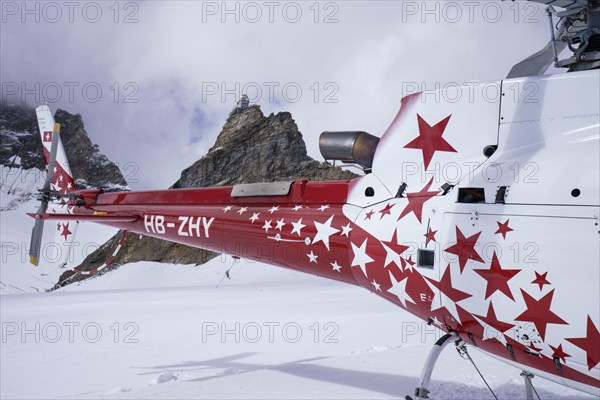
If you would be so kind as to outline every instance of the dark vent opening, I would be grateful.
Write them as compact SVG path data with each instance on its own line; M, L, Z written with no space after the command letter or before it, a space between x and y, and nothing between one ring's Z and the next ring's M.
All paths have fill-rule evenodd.
M418 261L418 267L430 269L434 269L435 255L435 251L423 249L419 249L418 252L418 257L417 263Z
M484 188L459 188L458 195L458 203L485 203L485 192Z
M588 41L588 45L586 49L585 48L585 52L591 52L600 51L600 35L596 34L589 37Z

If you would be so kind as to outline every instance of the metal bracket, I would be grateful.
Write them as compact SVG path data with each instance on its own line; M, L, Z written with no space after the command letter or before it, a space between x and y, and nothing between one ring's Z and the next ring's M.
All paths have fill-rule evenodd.
M404 197L404 193L407 187L407 185L404 181L399 187L395 197L398 198L402 198Z
M289 194L291 186L293 182L273 182L271 183L264 183L242 184L235 185L232 190L231 195L233 197L250 197L273 196L285 196Z
M508 186L499 186L496 192L495 201L496 204L505 204L505 199L507 195L508 190Z

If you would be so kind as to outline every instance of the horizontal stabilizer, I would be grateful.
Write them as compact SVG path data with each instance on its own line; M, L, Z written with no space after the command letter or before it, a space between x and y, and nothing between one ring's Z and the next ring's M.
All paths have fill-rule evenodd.
M136 215L115 215L93 214L86 215L82 214L50 214L46 213L42 214L28 213L29 216L38 220L50 220L73 221L82 221L105 222L133 222L138 221L140 217Z

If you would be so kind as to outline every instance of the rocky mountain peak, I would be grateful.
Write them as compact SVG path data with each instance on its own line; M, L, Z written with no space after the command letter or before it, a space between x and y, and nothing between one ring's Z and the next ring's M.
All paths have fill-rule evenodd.
M273 134L280 134L284 133L297 137L299 133L297 126L290 112L281 112L265 117L259 106L251 106L243 109L238 109L230 115L216 141L214 147L226 146L234 143L256 138L258 136L264 139L268 137L273 137ZM300 147L305 147L303 140ZM296 139L301 139L301 136Z
M101 188L108 191L128 189L126 181L117 165L109 160L105 155L100 153L97 145L94 145L87 133L84 126L83 120L80 114L73 115L64 110L58 109L55 114L55 121L61 125L61 136L78 187L83 188L88 188L92 187Z
M183 171L180 179L171 187L176 188L217 186L247 183L296 180L300 179L319 180L337 180L354 178L354 174L317 161L308 156L305 143L296 123L289 112L282 112L265 116L257 105L239 109L228 118L214 145L205 156Z

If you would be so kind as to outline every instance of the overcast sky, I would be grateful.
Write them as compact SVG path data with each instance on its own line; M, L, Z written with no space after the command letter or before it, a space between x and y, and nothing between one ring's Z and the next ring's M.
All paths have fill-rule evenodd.
M3 101L24 101L35 106L49 100L51 107L82 114L89 136L111 160L118 162L134 189L167 188L178 178L181 171L207 152L243 89L266 113L290 110L304 136L310 155L320 160L317 139L323 130L365 130L380 137L396 114L402 95L416 86L428 89L449 84L503 79L514 64L546 45L549 37L547 20L542 7L536 3L475 1L459 2L341 1L326 2L302 1L229 2L171 1L127 2L40 2L2 1L0 64Z

